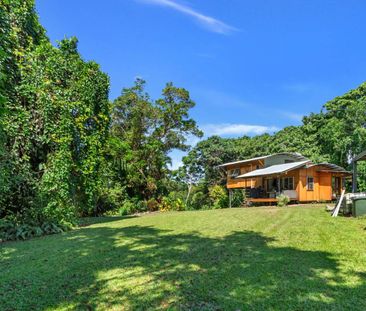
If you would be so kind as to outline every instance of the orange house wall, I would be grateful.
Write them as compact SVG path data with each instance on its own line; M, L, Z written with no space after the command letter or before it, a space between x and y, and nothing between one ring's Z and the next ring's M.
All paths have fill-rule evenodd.
M299 201L319 201L323 200L328 201L332 200L332 174L325 172L317 172L315 167L310 167L312 168L302 169L298 170L299 177L299 181L297 189L299 196ZM307 178L308 176L314 178L314 191L308 191L306 186Z
M262 185L262 179L260 178L246 179L231 179L228 173L227 180L227 187L228 189L241 188L251 187L252 188L258 187ZM263 167L263 163L262 163L258 161L255 161L251 163L244 163L246 164L240 166L236 165L230 166L227 169L228 172L233 169L239 168L240 170L240 174L244 174L251 171L256 170L258 165L260 169L261 168Z

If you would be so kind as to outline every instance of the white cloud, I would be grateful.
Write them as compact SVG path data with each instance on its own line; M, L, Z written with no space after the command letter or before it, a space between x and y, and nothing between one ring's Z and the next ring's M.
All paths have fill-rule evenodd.
M238 29L223 22L210 16L205 15L199 12L188 6L179 3L173 0L138 0L139 2L143 2L167 7L180 12L189 16L193 18L197 21L207 29L213 32L223 34L228 34L234 31L237 31Z
M272 126L271 127L259 125L237 124L224 123L222 124L209 124L202 126L205 136L217 135L222 136L229 136L252 135L258 135L266 133L271 133L277 131L279 128Z

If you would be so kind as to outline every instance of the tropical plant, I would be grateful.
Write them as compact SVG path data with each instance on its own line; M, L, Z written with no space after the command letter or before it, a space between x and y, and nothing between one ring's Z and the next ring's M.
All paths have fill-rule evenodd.
M283 194L282 194L277 197L277 206L282 207L283 207L287 206L290 201L290 198L287 196Z

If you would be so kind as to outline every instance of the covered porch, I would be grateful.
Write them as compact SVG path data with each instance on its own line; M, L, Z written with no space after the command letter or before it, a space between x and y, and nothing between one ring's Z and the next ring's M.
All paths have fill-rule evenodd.
M288 174L284 173L285 174L270 175L261 177L257 177L253 186L249 187L241 188L245 191L246 201L252 203L275 203L279 200L276 198L282 194L288 196L291 201L297 201L299 198L299 194L295 187L297 187L296 183L298 178L293 175ZM229 196L231 196L233 189L229 189Z

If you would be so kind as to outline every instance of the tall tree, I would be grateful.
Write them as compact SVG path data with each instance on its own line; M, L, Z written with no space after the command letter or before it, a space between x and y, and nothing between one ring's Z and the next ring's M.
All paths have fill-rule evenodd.
M172 83L168 83L162 92L162 97L155 101L151 100L149 95L144 91L145 81L138 79L133 87L122 91L122 95L113 102L112 125L111 133L114 140L121 142L117 144L120 148L120 156L126 164L126 186L130 196L139 196L143 199L148 199L162 194L165 189L164 185L168 172L168 165L171 161L168 155L172 149L187 150L188 146L186 142L187 135L202 136L194 120L189 117L189 111L195 104L191 99L187 90L175 87Z

